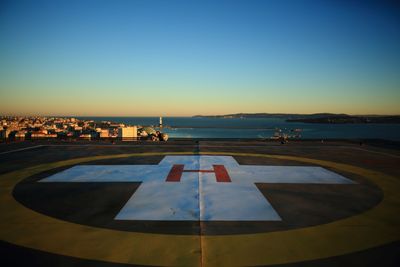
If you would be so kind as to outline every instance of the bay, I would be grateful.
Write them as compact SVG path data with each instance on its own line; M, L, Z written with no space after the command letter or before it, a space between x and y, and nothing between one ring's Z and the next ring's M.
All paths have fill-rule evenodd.
M385 139L389 140L400 141L400 124L315 124L295 122L287 122L281 118L209 118L187 117L163 117L163 127L162 131L168 134L172 138L242 138L246 139L263 138L269 138L273 136L277 129L281 129L285 133L292 135L294 129L301 129L301 139ZM150 126L158 126L159 121L159 117L77 117L80 119L100 121L109 121L133 125Z

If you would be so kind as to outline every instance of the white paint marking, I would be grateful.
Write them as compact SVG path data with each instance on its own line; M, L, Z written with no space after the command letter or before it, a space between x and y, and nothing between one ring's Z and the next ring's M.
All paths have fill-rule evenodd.
M38 146L34 146L22 148L8 151L2 152L0 152L0 155L11 153L18 152L22 151L29 150L41 147L43 147L43 145L36 145Z
M40 182L143 182L117 215L115 220L167 220L178 221L187 220L192 221L196 220L207 221L280 221L280 217L273 207L258 189L255 183L283 183L350 184L354 182L340 175L320 167L292 166L241 166L230 156L167 156L157 165L79 165L41 180ZM224 165L232 182L217 182L215 173L195 172L183 172L180 182L165 182L172 166L177 164L184 164L184 170L212 170L214 165Z
M117 220L154 220L195 221L199 220L199 204L198 199L199 195L198 186L198 173L185 173L181 182L174 183L176 182L169 183L165 182L166 175L160 180L153 180L150 182L144 182L133 195L115 218Z

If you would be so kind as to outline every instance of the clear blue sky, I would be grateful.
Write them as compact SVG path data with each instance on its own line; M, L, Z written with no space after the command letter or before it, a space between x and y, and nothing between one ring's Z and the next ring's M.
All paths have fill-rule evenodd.
M294 113L339 112L354 114L400 114L400 5L394 2L376 1L170 1L105 1L96 0L64 1L63 0L0 1L0 114L89 115L166 115L222 114L241 112L283 112Z

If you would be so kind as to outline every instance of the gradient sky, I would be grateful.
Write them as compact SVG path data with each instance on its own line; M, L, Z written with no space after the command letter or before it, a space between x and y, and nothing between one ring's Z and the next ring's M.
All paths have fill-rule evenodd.
M400 6L394 2L376 1L141 1L106 1L94 0L66 1L56 0L0 1L0 115L15 115L158 116L188 116L198 114L222 114L244 112L269 112L298 113L333 112L355 114L400 114Z

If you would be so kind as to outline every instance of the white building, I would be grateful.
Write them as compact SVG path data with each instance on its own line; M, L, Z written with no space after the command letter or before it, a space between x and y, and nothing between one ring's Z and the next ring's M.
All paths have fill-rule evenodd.
M134 126L130 127L126 127L118 128L118 138L127 139L132 139L137 138L137 126Z

